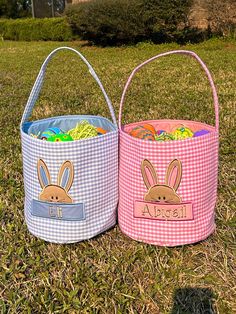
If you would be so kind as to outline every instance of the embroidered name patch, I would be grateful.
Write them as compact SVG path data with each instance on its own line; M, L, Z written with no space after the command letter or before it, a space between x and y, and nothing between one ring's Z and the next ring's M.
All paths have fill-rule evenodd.
M184 221L189 220L194 220L193 213L192 203L169 204L159 204L155 202L137 201L135 201L134 206L134 217L137 218L142 218L158 220Z
M85 207L83 203L69 203L67 204L63 203L59 203L45 202L33 199L32 201L31 208L31 214L34 216L45 218L74 221L81 221L86 219L85 211Z

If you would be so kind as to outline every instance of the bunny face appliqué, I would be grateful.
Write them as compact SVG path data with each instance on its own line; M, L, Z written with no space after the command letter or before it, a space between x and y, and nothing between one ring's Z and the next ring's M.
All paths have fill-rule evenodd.
M141 164L141 171L143 178L144 183L148 191L147 192L144 197L144 200L150 202L156 202L164 204L176 204L181 203L181 198L176 192L178 188L181 181L182 175L182 166L181 162L177 159L172 160L169 164L167 168L165 179L165 183L160 185L157 173L152 163L148 159L144 159Z
M65 203L73 203L72 199L68 193L72 185L74 177L74 169L73 165L70 161L66 161L62 164L58 173L57 184L52 184L50 174L46 164L42 159L39 159L37 165L37 170L39 182L41 186L42 190L39 196L39 200L48 202Z

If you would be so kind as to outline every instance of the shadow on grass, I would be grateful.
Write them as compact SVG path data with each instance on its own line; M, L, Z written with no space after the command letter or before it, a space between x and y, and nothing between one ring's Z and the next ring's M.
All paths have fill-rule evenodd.
M180 289L176 289L174 294L173 301L173 307L170 313L171 314L217 314L214 310L214 295L211 289L205 288L184 288Z

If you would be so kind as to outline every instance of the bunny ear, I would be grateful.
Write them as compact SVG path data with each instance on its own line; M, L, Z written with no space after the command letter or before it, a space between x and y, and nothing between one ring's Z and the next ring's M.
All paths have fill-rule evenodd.
M41 159L39 159L37 163L37 170L39 182L42 188L42 189L46 186L50 184L51 184L51 180L49 171L45 162Z
M62 165L59 171L58 176L57 185L61 186L62 187L68 192L70 189L73 182L74 176L74 169L73 164L69 161L65 161Z
M158 184L158 179L157 174L154 167L150 161L146 159L144 159L141 164L141 171L143 178L145 184L148 190L151 186Z
M178 188L181 181L182 175L182 165L179 159L174 159L169 165L167 169L165 181L166 185L172 187L176 192Z

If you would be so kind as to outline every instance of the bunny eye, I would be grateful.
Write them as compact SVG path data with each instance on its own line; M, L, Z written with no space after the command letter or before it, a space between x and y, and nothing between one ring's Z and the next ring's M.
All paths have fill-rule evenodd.
M55 200L58 200L58 196L54 197L57 199Z
M51 197L52 201L54 198L52 195Z
M164 200L167 198L164 196L163 199Z
M159 195L158 199L160 200L161 198Z

